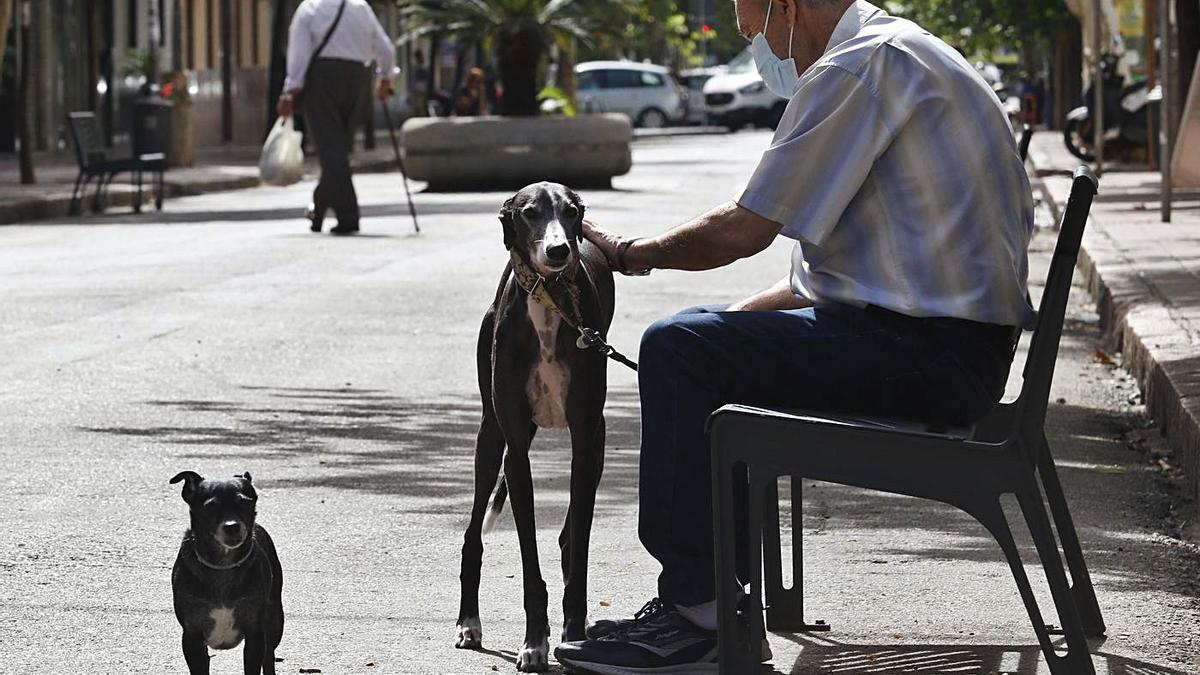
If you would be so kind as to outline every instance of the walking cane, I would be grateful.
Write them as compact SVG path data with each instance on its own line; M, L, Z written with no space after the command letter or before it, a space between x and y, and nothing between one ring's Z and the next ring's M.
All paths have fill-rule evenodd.
M411 195L397 137L388 106L386 101L381 101L385 120L395 154L397 165L401 174L409 210L413 221L415 232L419 234L420 230L417 217Z

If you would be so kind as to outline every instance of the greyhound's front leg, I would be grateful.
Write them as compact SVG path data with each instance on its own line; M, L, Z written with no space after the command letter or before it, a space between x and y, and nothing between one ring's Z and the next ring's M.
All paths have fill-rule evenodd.
M597 490L603 470L605 431L603 415L584 428L571 427L572 451L572 466L570 482L570 502L567 519L560 540L563 558L564 580L564 595L563 600L564 620L562 638L564 642L583 640L585 635L587 604L587 572L591 531Z
M524 672L538 672L547 670L549 653L546 585L541 574L537 549L532 479L528 451L532 433L524 438L508 438L508 449L504 458L504 471L519 539L523 572L524 606L526 617L526 634L517 664L518 670Z

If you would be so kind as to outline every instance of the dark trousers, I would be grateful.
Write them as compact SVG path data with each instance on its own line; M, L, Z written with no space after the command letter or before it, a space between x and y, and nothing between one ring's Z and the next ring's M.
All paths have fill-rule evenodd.
M346 60L321 58L314 61L308 72L302 95L302 105L307 129L313 135L321 168L321 176L313 194L313 203L318 216L323 216L328 208L333 208L340 226L357 226L360 215L349 159L353 146L354 129L365 113L363 90L370 88L370 71L361 63Z
M918 319L877 308L830 305L801 310L766 312L722 312L720 307L693 308L654 323L641 339L639 377L642 422L639 533L643 545L662 565L658 591L662 600L682 605L696 605L715 599L710 454L705 429L706 418L720 406L731 403L900 417L951 425L977 420L1002 396L1012 356L1014 328L946 318Z

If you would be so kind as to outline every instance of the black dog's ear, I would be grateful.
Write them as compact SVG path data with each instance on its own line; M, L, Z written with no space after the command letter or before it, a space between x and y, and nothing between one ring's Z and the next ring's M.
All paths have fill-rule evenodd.
M235 477L243 479L247 484L252 484L252 475L247 471L240 475Z
M506 250L511 250L515 244L516 234L514 219L515 212L513 208L514 197L509 199L504 202L498 214L503 230L503 239Z
M578 216L574 224L575 228L575 235L578 243L583 240L583 224L584 216L587 207L583 200L575 191L568 189L567 192L572 203L577 209Z
M194 494L197 487L204 479L197 473L193 471L184 471L175 475L168 483L173 484L183 481L184 483L182 490L182 498L185 502L189 502Z

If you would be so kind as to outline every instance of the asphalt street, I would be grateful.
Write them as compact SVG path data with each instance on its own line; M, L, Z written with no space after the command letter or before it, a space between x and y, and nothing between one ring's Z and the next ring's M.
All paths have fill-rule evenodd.
M278 654L281 673L509 673L523 630L519 554L511 517L486 539L482 597L484 653L454 650L459 550L471 499L473 444L480 408L475 382L474 341L506 258L496 213L508 193L415 194L423 232L413 235L396 174L356 176L365 215L362 235L350 239L310 234L300 216L312 183L180 198L160 214L122 214L0 227L0 673L184 673L168 577L188 513L169 477L188 468L213 477L251 471L260 492L259 519L273 534L285 569L286 631ZM833 624L825 635L772 637L774 673L1047 672L1007 567L982 527L949 507L818 483L807 490L804 530L809 615ZM1109 628L1108 640L1094 644L1097 673L1159 675L1200 674L1200 550L1173 536L1169 473L1152 459L1156 442L1129 378L1097 351L1099 333L1086 291L1075 288L1049 413L1050 436ZM587 191L588 217L628 235L650 235L735 196L770 138L763 132L643 140L636 143L634 169L609 191ZM608 458L597 506L589 598L592 618L629 615L654 595L656 567L636 541L638 398L633 374L613 364L610 372ZM782 241L755 257L707 274L658 272L647 278L618 278L613 345L635 357L640 332L657 317L691 305L734 300L778 280L787 270L789 245ZM532 449L542 567L549 583L552 637L561 619L556 538L566 506L569 459L565 432L541 432ZM1034 294L1045 272L1055 231L1042 228L1033 243ZM241 672L240 649L214 657L213 673ZM1009 388L1019 387L1020 355ZM1058 621L1041 593L1049 622Z

